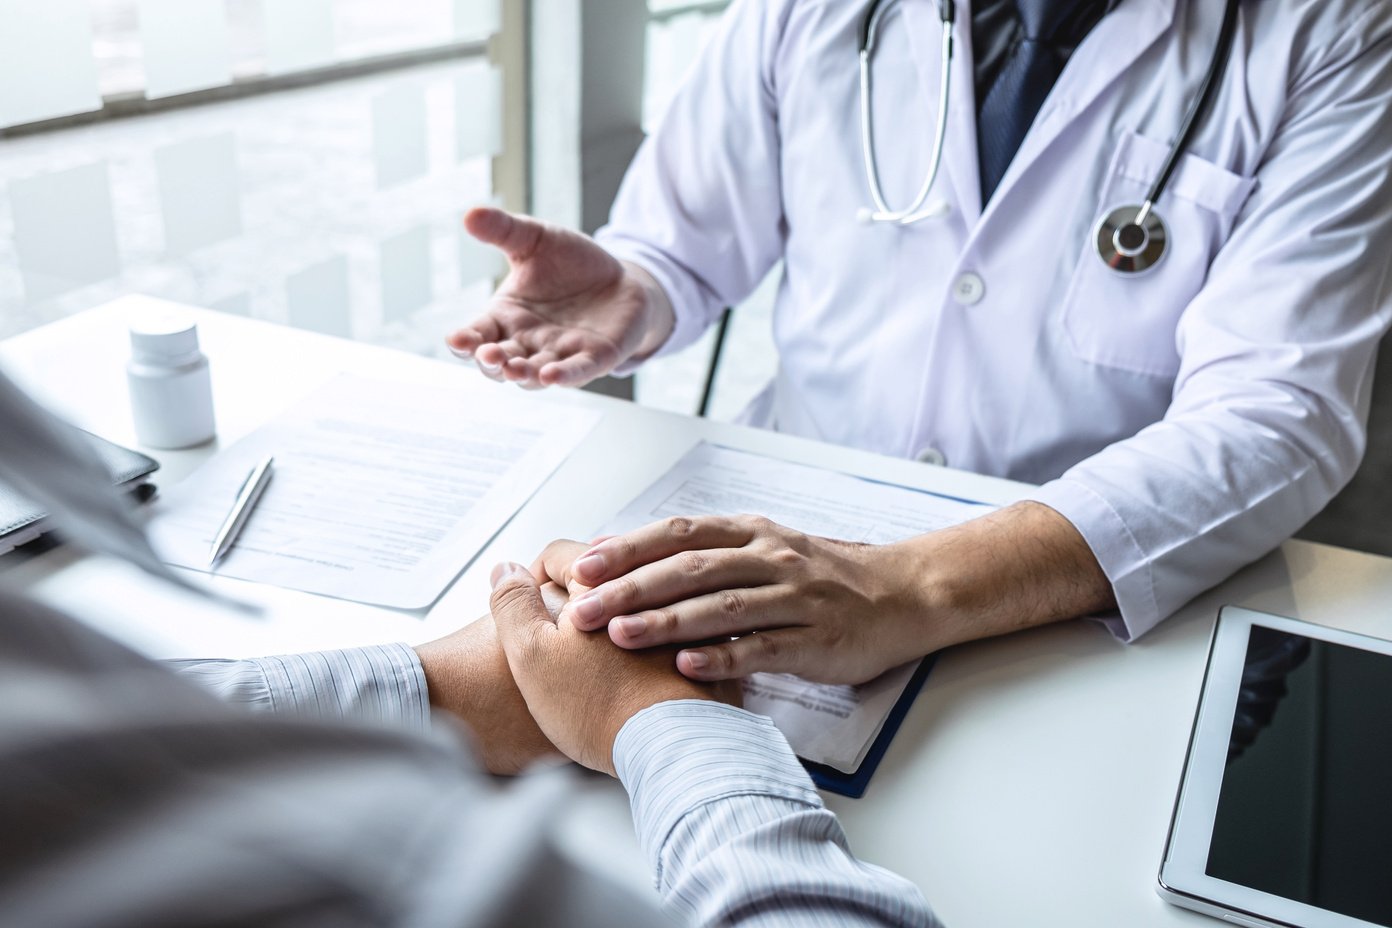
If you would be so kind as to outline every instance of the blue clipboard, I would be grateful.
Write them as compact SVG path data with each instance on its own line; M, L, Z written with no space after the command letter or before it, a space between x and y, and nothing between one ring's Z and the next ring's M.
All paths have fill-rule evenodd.
M884 725L858 769L853 773L848 774L831 767L801 760L817 787L852 798L860 798L864 795L870 780L922 687L936 659L936 653L923 658L887 717Z

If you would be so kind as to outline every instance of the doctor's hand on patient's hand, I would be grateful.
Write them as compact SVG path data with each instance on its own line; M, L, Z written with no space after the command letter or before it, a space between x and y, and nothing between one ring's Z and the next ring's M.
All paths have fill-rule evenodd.
M862 683L898 665L954 644L1114 608L1112 588L1082 536L1062 515L1042 504L1024 501L962 524L889 545L856 544L807 535L754 516L673 518L579 549L573 542L554 543L541 558L541 571L570 589L571 599L560 615L582 629L607 629L611 640L627 650L688 643L676 656L676 668L694 680L723 680L761 672L787 672L825 683Z
M545 758L560 758L559 752L537 726L514 680L491 616L486 615L450 635L416 648L427 682L431 704L461 718L471 730L482 764L493 774L512 775ZM566 599L564 591L552 583L545 587L545 606L557 614Z
M512 269L483 314L447 337L448 346L458 356L474 359L486 377L534 388L553 385L579 386L608 373L627 360L648 356L665 341L673 326L672 310L663 289L643 270L621 263L586 235L493 208L474 208L465 217L466 230L478 240L502 250Z
M619 731L631 716L650 706L671 700L704 699L738 704L740 692L737 683L707 684L689 680L674 670L671 649L632 652L616 647L603 632L587 632L576 628L563 614L559 618L546 609L536 577L519 565L507 564L494 569L491 608L512 674L538 726L563 753L584 766L614 775L613 746Z
M675 666L689 678L711 680L739 678L755 672L788 672L826 683L862 683L915 657L922 604L900 580L911 568L893 547L850 543L799 533L757 516L673 518L586 547L569 541L556 541L544 552L535 571L569 588L571 599L561 614L583 630L606 629L613 642L629 650L705 641L705 645L678 651Z

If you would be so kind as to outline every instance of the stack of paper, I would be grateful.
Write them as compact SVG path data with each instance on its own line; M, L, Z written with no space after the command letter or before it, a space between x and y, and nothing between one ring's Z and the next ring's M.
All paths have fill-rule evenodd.
M344 375L271 423L227 449L166 495L151 526L151 536L161 556L174 565L206 571L211 541L253 465L270 454L276 458L272 480L232 550L215 568L218 574L405 610L428 606L564 460L598 421L598 413L549 404L531 395L490 393L487 408L480 408L478 389L379 381Z
M804 533L874 544L890 543L983 515L993 507L702 443L696 446L663 477L630 504L598 534L621 533L670 516L757 514ZM801 758L850 774L858 771L919 664L914 662L861 686L816 685L789 675L759 674L750 678L745 685L745 708L772 718Z

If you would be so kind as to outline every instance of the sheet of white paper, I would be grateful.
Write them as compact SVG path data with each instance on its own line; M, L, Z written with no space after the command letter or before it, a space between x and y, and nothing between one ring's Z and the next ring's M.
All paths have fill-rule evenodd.
M702 442L616 516L598 534L620 533L670 516L759 514L800 532L875 544L889 543L981 516L993 507L712 445ZM750 678L745 687L745 708L771 717L801 757L851 774L858 768L917 666L914 662L859 687L816 685L789 675L760 674Z
M157 506L150 534L162 558L179 566L206 571L211 542L251 468L268 454L276 457L272 479L238 541L216 569L218 574L405 610L429 605L549 476L597 422L600 414L556 406L526 395L490 394L484 408L475 390L388 382L343 375L285 414L229 448L167 494Z

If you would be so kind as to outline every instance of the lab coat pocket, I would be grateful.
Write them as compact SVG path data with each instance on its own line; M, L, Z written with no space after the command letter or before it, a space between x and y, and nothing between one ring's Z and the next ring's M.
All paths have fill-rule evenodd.
M1130 132L1118 148L1090 220L1088 240L1068 286L1062 308L1062 322L1076 357L1089 364L1157 377L1174 378L1179 366L1175 334L1182 313L1204 284L1211 261L1231 233L1232 225L1256 182L1193 155L1184 154L1155 209L1168 231L1167 252L1159 263L1141 274L1122 274L1106 266L1096 251L1096 227L1099 219L1122 205L1141 205L1170 151L1167 145Z

